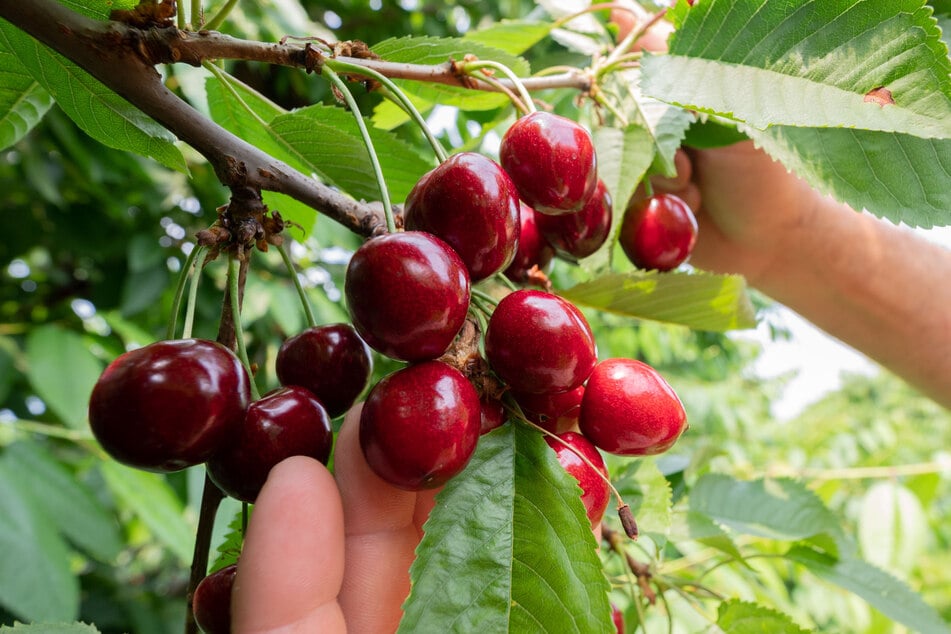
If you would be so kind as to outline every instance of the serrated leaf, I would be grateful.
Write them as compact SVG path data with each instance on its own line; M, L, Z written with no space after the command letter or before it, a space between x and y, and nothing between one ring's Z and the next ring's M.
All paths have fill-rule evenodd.
M934 608L926 603L919 594L888 573L862 560L851 558L838 559L804 546L796 546L786 553L786 558L804 566L818 577L843 588L859 596L887 617L906 626L912 631L933 634L948 634L951 628Z
M0 633L8 632L18 634L98 634L101 632L95 626L88 624L79 622L67 623L49 623L27 624L15 622L13 626L0 625Z
M175 137L156 122L73 63L44 46L5 20L0 19L0 37L8 49L14 53L21 68L25 69L51 95L66 114L87 134L108 147L136 153L153 159L165 166L186 173L187 168L183 155L175 145Z
M7 148L22 138L36 125L40 122L53 103L52 97L29 73L23 70L9 46L4 33L0 30L0 150Z
M612 483L629 506L634 516L641 534L650 534L655 537L655 541L665 542L671 527L671 507L672 493L669 483L651 458L646 458L632 461L628 460L624 468L612 475Z
M62 421L74 429L86 429L87 422L88 399L103 367L97 358L91 353L80 335L55 325L43 325L31 331L26 341L27 376L33 389Z
M221 544L217 547L217 555L214 559L208 570L209 574L217 571L229 565L236 563L241 552L244 537L243 528L243 518L240 510L228 524L228 529Z
M182 503L162 476L133 469L112 461L107 461L102 464L102 472L110 490L123 505L134 513L150 531L156 540L165 544L171 553L184 563L191 562L194 540L194 530L184 518Z
M463 40L477 43L497 49L513 55L518 55L524 52L548 36L552 29L553 24L549 22L541 22L526 20L504 20L490 24L484 28L468 32L463 36Z
M123 547L117 522L109 511L89 488L76 479L75 475L69 471L37 443L27 442L18 442L6 448L0 456L0 460L21 491L27 492L45 514L50 524L55 525L61 534L85 552L103 562L112 562Z
M596 545L579 496L577 484L561 467L539 434L526 427L510 423L483 437L468 467L444 487L428 520L411 571L412 588L405 605L399 632L547 632L551 634L613 632L607 593L609 588L595 549Z
M746 134L742 132L732 123L715 116L704 116L695 121L686 131L682 144L687 147L699 149L707 149L728 146L748 138Z
M0 605L17 617L32 621L62 621L76 619L79 609L79 583L70 569L68 549L44 514L38 510L30 495L17 487L7 465L0 463L0 567Z
M574 303L618 314L679 324L700 330L723 332L734 329L755 327L755 319L752 305L746 292L745 280L738 276L727 276L701 272L694 273L643 271L638 270L604 275L592 281L579 284L564 290L559 290L558 294Z
M748 564L732 538L723 528L711 518L705 514L688 510L676 514L676 521L672 523L671 541L686 540L693 540L721 551L728 555L738 562L749 568Z
M721 603L718 609L717 626L726 634L804 634L808 631L801 628L787 615L758 604L734 599Z

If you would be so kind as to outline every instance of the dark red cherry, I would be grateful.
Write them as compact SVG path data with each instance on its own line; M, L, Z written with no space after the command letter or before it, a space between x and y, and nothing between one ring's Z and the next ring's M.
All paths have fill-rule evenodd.
M337 417L350 408L366 386L373 367L370 349L349 324L329 324L308 329L284 341L277 354L276 363L276 373L282 385L296 385L304 387L314 394L323 405L330 417Z
M426 232L408 231L388 234L368 240L353 255L346 273L345 292L354 327L362 338L373 348L391 358L408 361L434 359L445 352L461 328L469 306L470 280L465 265L456 253L442 240Z
M429 361L408 366L385 377L372 388L361 413L360 426L360 444L368 464L376 474L394 486L407 490L420 490L438 487L460 472L470 460L480 435L481 409L478 393L462 373L441 361Z
M605 479L608 473L602 457L595 446L581 434L573 432L566 432L557 435L564 443L558 441L548 436L544 437L546 441L555 452L559 462L565 470L577 480L582 492L581 498L592 527L599 525L605 513L610 497L610 490ZM592 469L579 455L579 454L589 461L596 469Z
M514 390L521 392L541 393L572 390L586 380L596 362L596 348L594 338L587 321L579 310L569 302L553 294L535 290L518 290L503 298L493 312L485 336L486 357L492 369Z
M242 364L231 350L215 342L195 339L156 342L120 355L105 369L93 389L89 405L89 419L92 432L108 454L126 465L150 471L171 472L205 462L239 426L250 401L250 380Z
M481 419L480 434L485 434L501 426L506 421L506 413L502 402L487 395L483 395L480 399L481 413Z
M426 175L414 186L406 200L403 210L405 229L425 231L438 236L455 250L466 265L473 283L493 275L508 266L514 256L519 236L519 198L514 185L501 166L486 156L472 152L463 152L452 156Z
M329 417L319 400L305 388L296 386L278 388L250 405L241 428L207 463L208 476L227 494L244 502L253 503L264 484L271 469L285 458L298 455L310 456L326 465L334 442Z
M650 455L664 452L674 444L686 427L686 413L680 400L670 385L650 366L638 360L617 358L600 362L588 378L582 404L579 422L581 432L602 450L619 455Z
M594 192L582 209L576 213L553 216L541 214L536 219L539 231L547 242L553 246L557 254L564 258L571 260L584 258L596 252L606 240L611 230L612 218L612 199L603 182L599 180Z
M549 264L554 256L554 249L541 235L538 229L537 218L541 215L536 213L532 208L520 201L520 228L518 246L512 261L505 271L505 275L516 282L524 282L528 281L530 271L534 266L543 271Z
M515 184L522 200L539 212L555 215L579 211L591 195L597 183L597 164L595 151L590 134L576 122L556 114L539 111L520 118L505 132L500 147L500 162Z
M231 597L238 565L232 564L208 575L197 586L192 599L192 607L195 621L205 634L231 634Z
M624 215L617 239L629 260L639 268L666 271L676 268L689 257L697 238L698 226L694 213L684 201L672 194L656 194L645 199L633 198Z
M513 392L513 396L528 420L537 424L550 432L558 434L569 431L577 427L584 390L584 386L580 385L574 389L562 392L532 393Z

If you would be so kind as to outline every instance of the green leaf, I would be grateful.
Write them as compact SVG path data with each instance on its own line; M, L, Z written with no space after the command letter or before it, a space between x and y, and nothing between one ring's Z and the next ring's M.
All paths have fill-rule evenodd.
M51 523L71 542L90 555L106 563L113 561L123 547L117 522L111 513L88 487L37 443L23 441L15 443L0 453L0 461L21 491L27 492Z
M574 303L618 314L685 325L695 329L720 332L755 326L754 312L742 277L717 275L703 272L694 273L643 271L638 270L605 275L558 292L562 296Z
M616 473L612 473L612 483L629 506L634 516L641 534L651 534L660 544L665 541L670 531L672 495L671 488L667 480L658 468L654 459L646 458L637 460L624 460L624 467Z
M208 570L208 574L215 572L232 564L236 563L241 552L244 535L242 528L243 522L242 513L239 511L228 524L228 529L222 542L217 549L217 554Z
M804 546L796 545L786 554L787 558L804 566L818 577L843 588L859 596L884 615L906 626L912 631L933 634L950 633L951 629L934 608L924 602L921 596L906 585L886 572L862 560L851 558L838 559Z
M70 568L68 549L46 517L37 507L29 493L18 488L8 465L0 463L0 565L0 605L15 616L32 621L60 621L76 619L79 609L79 583Z
M107 20L113 10L134 8L138 4L138 0L60 0L60 3L72 10L94 19L103 20Z
M15 622L13 626L0 625L0 633L31 634L99 634L99 630L95 626L79 622L67 623L50 623L26 624Z
M689 147L700 149L707 149L727 146L746 139L747 135L738 130L736 126L715 116L705 116L695 121L688 129L683 140L683 145Z
M182 503L162 476L133 469L112 461L107 461L102 464L102 472L110 489L119 501L139 518L157 540L165 544L171 552L183 563L191 562L194 540L193 527L184 519Z
M670 537L672 541L687 540L693 540L721 551L728 555L748 568L748 564L732 538L722 527L706 514L688 510L676 513L672 528Z
M720 604L718 611L717 625L725 634L804 634L808 631L801 628L787 615L754 603L734 599Z
M462 39L469 42L474 42L506 52L513 55L518 55L524 52L548 36L552 29L554 23L523 20L501 20L481 29L467 32Z
M609 588L595 550L596 546L575 482L563 469L539 434L527 427L510 423L481 438L475 454L467 468L446 485L424 527L425 532L410 572L413 586L405 604L399 632L488 632L613 633L607 593Z
M103 368L101 363L90 351L80 335L55 325L43 325L29 332L26 344L26 354L28 365L27 376L33 389L62 421L74 429L87 429L88 399Z
M14 144L29 132L38 123L53 104L53 99L43 87L33 79L32 75L22 69L10 47L4 33L0 30L0 151Z
M894 482L885 480L873 484L862 499L858 527L858 542L865 560L884 569L905 573L910 572L927 546L929 538L928 521L921 503L910 490Z
M167 167L183 172L188 171L182 152L174 145L176 138L153 120L70 61L40 44L24 32L4 20L0 20L0 41L15 54L19 66L26 70L51 95L66 114L86 133L106 146L152 158Z

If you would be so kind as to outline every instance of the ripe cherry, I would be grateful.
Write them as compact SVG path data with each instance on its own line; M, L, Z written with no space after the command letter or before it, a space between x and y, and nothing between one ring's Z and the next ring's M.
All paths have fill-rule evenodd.
M232 564L210 574L203 579L197 586L192 599L192 607L196 624L207 634L231 634L231 597L238 565Z
M480 435L481 411L478 393L462 373L441 361L427 361L403 368L385 377L372 388L361 413L360 424L360 444L368 464L376 474L394 486L413 491L438 487L460 472L470 460Z
M531 393L513 392L513 396L528 420L537 424L550 432L558 434L572 430L577 427L584 390L584 386L580 385L574 389L561 392Z
M501 166L486 156L472 152L463 152L452 156L421 178L408 195L403 209L405 229L425 231L438 236L455 250L466 265L473 283L493 275L508 266L514 256L519 236L519 200L515 186Z
M540 234L537 224L537 218L541 216L523 202L520 202L520 231L518 244L515 254L511 263L505 271L506 276L517 282L526 282L529 276L529 272L535 265L540 270L544 270L550 263L554 255L554 249Z
M297 385L306 388L316 396L331 418L337 417L350 408L366 386L372 370L372 360L370 349L349 324L329 324L308 329L284 341L277 354L276 363L276 373L282 385Z
M605 513L610 497L610 490L605 479L608 473L602 457L595 446L581 434L573 432L566 432L557 435L564 443L547 436L545 440L556 453L558 461L566 471L576 479L582 490L581 498L592 527L599 525ZM578 454L587 459L597 470L592 469Z
M114 360L100 376L90 396L89 417L92 432L108 454L126 465L150 471L171 472L205 462L240 425L250 400L250 378L236 355L227 348L215 342L196 339L160 341L125 353Z
M629 204L622 221L618 236L619 242L630 261L640 268L666 271L676 268L689 257L697 238L698 226L694 214L684 201L672 194L656 194L645 199L634 198Z
M506 413L502 402L497 399L484 394L480 399L481 411L481 419L480 434L485 434L501 426L506 421Z
M613 603L612 606L612 620L615 626L617 634L625 634L625 627L624 623L623 614Z
M553 294L535 290L518 290L503 298L493 312L485 336L486 357L492 369L514 390L521 392L541 393L572 390L586 380L596 362L596 347L592 332L582 313L571 303Z
M354 253L346 273L345 292L354 327L362 338L373 348L391 358L408 361L434 359L445 352L461 328L469 306L470 280L465 265L456 253L442 240L426 232L408 231L388 234L368 240Z
M310 456L326 465L334 442L329 417L319 400L305 388L297 386L278 388L250 405L243 424L237 432L207 463L208 476L227 494L244 502L253 503L274 466L286 458L297 455Z
M672 388L652 367L638 360L616 358L600 362L588 378L582 403L579 424L581 432L602 450L619 455L650 455L664 452L674 444L686 427L686 413L680 400Z
M516 186L522 200L539 212L557 215L579 211L591 196L597 181L597 165L596 154L590 134L576 122L556 114L539 111L520 118L503 135L499 151L501 164Z
M582 209L576 213L553 216L540 214L537 218L538 229L546 241L554 247L557 254L562 257L571 260L584 258L596 252L606 240L610 233L612 221L612 199L603 182L599 179L594 192Z

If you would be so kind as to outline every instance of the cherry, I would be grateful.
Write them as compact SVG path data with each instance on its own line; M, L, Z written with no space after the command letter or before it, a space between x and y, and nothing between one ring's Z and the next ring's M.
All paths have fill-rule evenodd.
M456 251L466 265L473 283L493 275L508 266L514 256L519 235L519 198L514 185L501 166L488 157L472 152L463 152L450 157L418 181L407 197L403 210L405 227L409 230L427 231L442 239Z
M192 600L192 608L196 623L207 634L231 634L231 597L238 565L232 564L210 574L203 579L196 588Z
M692 211L684 201L675 195L662 193L645 198L632 199L623 217L618 239L629 260L639 268L666 271L676 268L689 257L697 238L698 224Z
M624 623L623 614L613 603L612 606L612 620L615 626L617 634L625 634L625 627Z
M569 431L577 426L585 386L581 385L573 389L561 392L535 393L513 392L513 396L528 420L553 433L557 434Z
M605 513L610 497L610 490L605 479L608 475L603 459L595 446L581 434L574 432L566 432L557 435L564 443L547 436L545 440L556 453L558 461L566 471L576 479L582 490L581 498L592 527L599 525ZM592 469L578 454L587 459L597 470Z
M536 219L539 231L547 242L553 246L557 254L566 259L578 259L586 257L596 252L606 240L611 230L612 218L612 199L603 182L599 178L594 192L582 209L576 213L553 216L541 214Z
M333 437L329 416L319 400L305 388L296 386L278 388L251 404L240 430L207 463L207 474L225 493L244 502L253 503L264 484L271 469L278 463L291 456L306 455L326 464L333 444Z
M569 302L553 294L536 290L518 290L501 299L490 318L485 337L485 354L491 367L514 391L540 393L572 390L586 380L596 362L596 346L590 327L581 312Z
M284 341L277 354L276 363L276 373L282 385L299 385L313 393L323 405L331 419L339 416L349 409L366 386L373 367L370 349L349 324L329 324L308 329Z
M537 218L541 216L525 203L520 201L520 228L518 245L512 261L505 271L505 275L516 282L526 282L529 277L529 271L536 265L540 271L545 269L551 261L554 255L554 249L540 234L537 224Z
M485 434L501 426L506 421L506 413L502 402L487 395L483 395L480 399L481 413L481 417L480 434Z
M93 433L107 453L120 462L140 469L170 473L206 461L240 425L250 400L250 378L236 355L223 345L208 340L186 339L156 342L122 354L107 367L94 386L89 402L89 421Z
M576 122L556 114L538 111L518 119L504 134L499 151L501 164L516 186L522 200L539 212L555 215L579 211L591 195L597 182L597 163L595 151L590 134Z
M581 432L602 450L619 455L650 455L664 452L674 444L686 427L686 414L681 402L672 388L652 367L638 360L617 358L603 361L596 366L588 379L582 403L579 424Z
M362 411L360 421L360 443L368 464L377 475L398 488L415 491L438 487L460 472L470 460L480 435L481 411L478 393L461 372L441 361L428 361L405 367L383 378L372 388Z
M373 348L391 358L408 361L434 359L445 352L461 328L468 310L470 291L470 281L465 265L456 253L442 240L426 232L409 231L388 234L368 240L354 254L346 272L345 292L354 327L362 338Z

